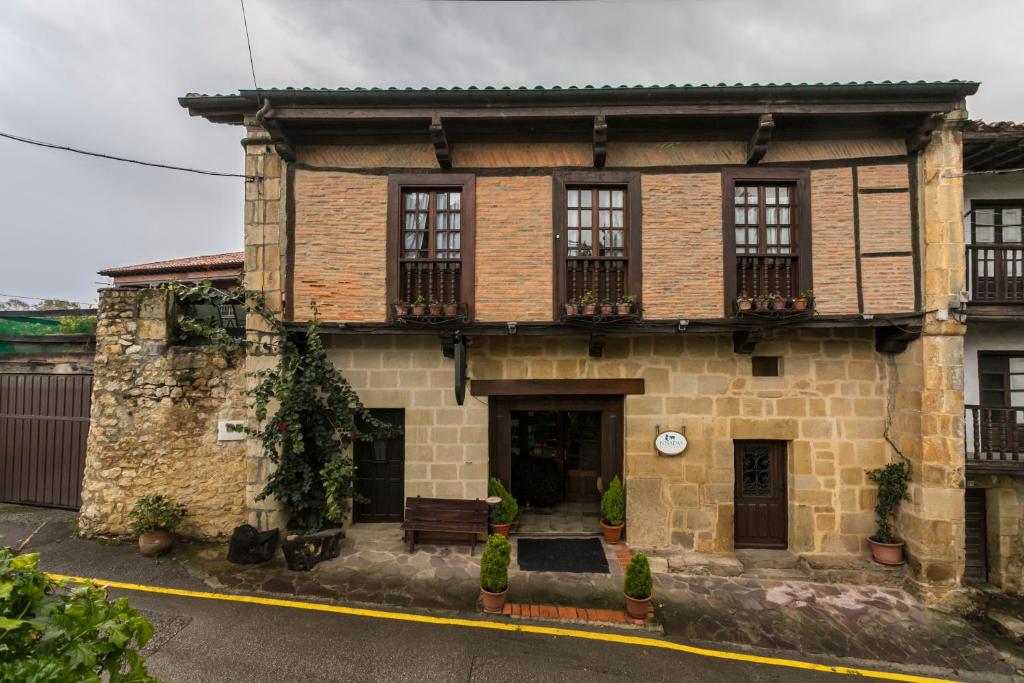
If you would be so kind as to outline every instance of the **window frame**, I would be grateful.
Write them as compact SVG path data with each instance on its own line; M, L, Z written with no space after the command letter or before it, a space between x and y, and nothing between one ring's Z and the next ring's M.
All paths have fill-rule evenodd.
M475 199L475 175L454 173L414 173L388 175L386 245L386 320L394 320L393 302L397 300L400 289L400 265L402 258L403 231L402 226L403 204L403 192L410 190L459 190L461 194L460 243L461 258L449 260L461 264L459 302L465 306L467 318L473 320L475 312L475 244L476 222Z
M813 289L810 172L808 168L743 167L722 170L722 212L724 288L724 309L726 318L733 316L733 306L738 294L734 202L735 186L745 184L787 183L794 186L791 202L791 222L795 216L797 222L796 230L791 232L792 253L797 256L797 271L800 291Z
M625 246L628 269L626 283L627 293L636 297L635 311L642 311L642 223L641 178L640 172L616 171L562 171L553 173L552 228L553 271L552 305L553 320L560 320L566 302L567 280L566 262L568 258L568 220L567 191L575 187L602 189L620 188L625 190L624 215L626 227ZM599 228L592 226L595 235Z
M1002 231L1003 227L1002 218L1002 210L1007 209L1020 209L1022 213L1022 223L1024 223L1024 199L1018 197L1003 199L984 199L970 200L970 227L969 234L970 240L969 244L983 248L990 245L1002 246L1007 245L1011 246L1024 245L1024 227L1021 228L1021 240L1013 242L1008 242L1003 239ZM977 226L976 213L980 210L996 210L1000 211L998 224L992 223L994 239L997 235L999 239L992 242L977 242L976 237Z

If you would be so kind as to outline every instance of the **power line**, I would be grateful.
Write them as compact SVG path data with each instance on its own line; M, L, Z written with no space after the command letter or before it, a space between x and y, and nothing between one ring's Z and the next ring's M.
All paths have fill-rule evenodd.
M10 298L8 299L29 300L37 301L56 300L64 301L71 303L87 306L91 306L92 302L71 301L73 300L62 299L58 297L36 297L16 295L4 293L0 293L0 296Z
M152 167L193 173L212 176L243 178L248 181L256 180L258 177L243 174L209 171L192 168L149 162L79 149L26 138L0 131L0 137L32 145L76 153L82 155Z
M253 53L248 29L244 3L244 0L240 0L243 22L247 44L250 64L254 87L257 90L259 90L254 67Z

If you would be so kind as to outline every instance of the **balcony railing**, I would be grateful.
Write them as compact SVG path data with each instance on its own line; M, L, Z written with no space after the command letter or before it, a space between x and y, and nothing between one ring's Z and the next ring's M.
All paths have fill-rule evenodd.
M787 299L796 298L800 294L797 263L797 255L736 255L737 281L737 294L741 295L745 293L751 299L775 294Z
M966 405L967 428L966 451L967 469L977 471L1016 472L1024 474L1024 408L1002 407L986 407L975 405Z
M577 301L587 292L592 293L596 302L616 303L624 296L631 293L627 289L628 277L628 259L619 257L587 257L583 258L571 257L566 260L566 275L567 301Z
M420 296L425 304L435 301L441 304L459 304L461 288L461 262L456 260L434 259L418 259L401 261L399 293L400 300L410 303L416 302Z
M993 304L1020 303L1024 302L1024 244L967 244L967 279L971 302Z

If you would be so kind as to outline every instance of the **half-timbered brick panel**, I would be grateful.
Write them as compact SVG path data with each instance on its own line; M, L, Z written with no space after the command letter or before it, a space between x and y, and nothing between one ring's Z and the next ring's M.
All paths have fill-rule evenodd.
M866 193L862 191L859 196L861 249L863 254L883 252L908 252L912 249L911 236L911 219L908 192L885 193Z
M862 267L864 313L887 313L914 311L914 270L911 256L886 256L880 257L862 258Z
M852 168L814 169L811 174L812 244L812 264L814 276L815 309L822 314L846 314L858 312L854 215L852 176Z

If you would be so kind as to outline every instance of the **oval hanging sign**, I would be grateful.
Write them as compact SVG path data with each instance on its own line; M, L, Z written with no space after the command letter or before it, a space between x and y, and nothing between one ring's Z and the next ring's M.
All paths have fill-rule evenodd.
M655 440L655 446L660 455L673 456L681 454L686 448L688 444L686 437L681 432L671 431L659 433Z

